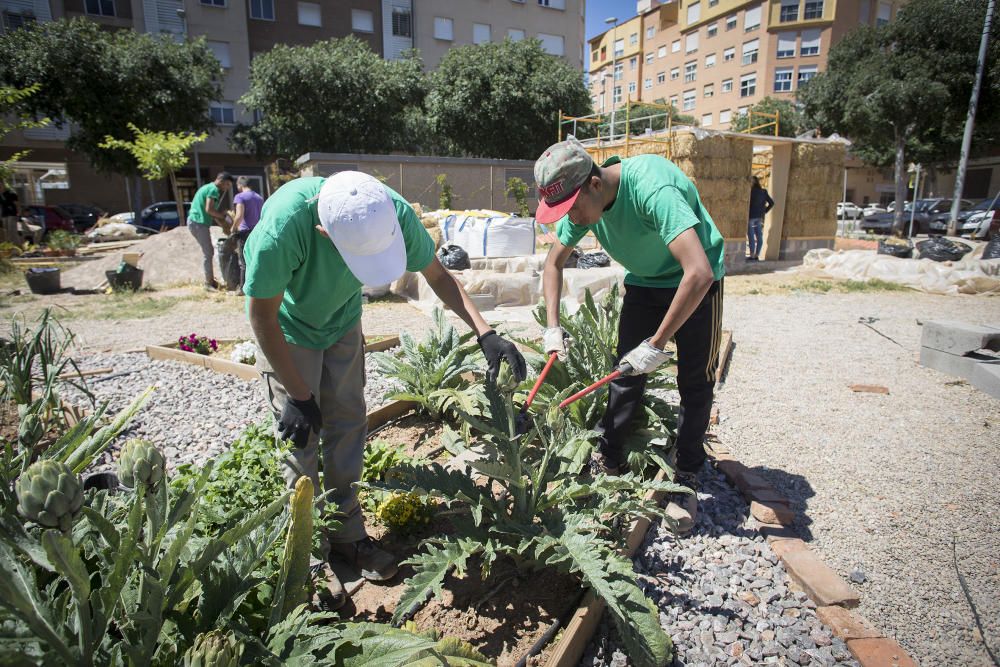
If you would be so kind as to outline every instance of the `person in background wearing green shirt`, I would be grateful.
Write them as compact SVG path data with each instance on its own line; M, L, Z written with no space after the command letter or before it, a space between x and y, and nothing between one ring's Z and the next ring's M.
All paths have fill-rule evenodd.
M393 282L406 271L421 272L440 300L475 331L488 364L488 375L494 381L504 358L520 381L526 374L525 362L514 345L491 330L457 280L436 259L434 242L409 204L401 196L369 175L345 170L328 178L302 177L283 185L265 202L259 222L245 244L247 312L262 355L257 357L267 399L274 413L278 437L291 440L295 448L285 463L284 476L290 486L302 475L308 475L320 493L319 467L322 460L324 499L337 503L343 526L335 533L323 536L330 555L355 567L367 580L382 581L393 577L397 570L396 559L368 536L353 485L360 480L366 435L365 376L361 318L363 285L379 286ZM313 564L325 572L328 592L320 599L326 609L334 609L345 603L344 589L326 562Z
M228 172L220 172L213 182L204 185L198 189L192 201L187 222L189 230L199 244L203 254L203 265L205 288L211 290L216 289L218 286L214 278L213 262L214 256L214 247L212 243L210 229L214 221L228 231L228 223L226 215L221 209L224 196L232 186L234 179Z
M568 339L558 320L563 268L574 247L588 231L593 232L609 255L625 267L625 291L619 326L618 359L625 376L611 383L606 410L598 426L599 450L591 464L595 471L618 475L624 468L623 440L628 425L641 402L647 376L672 356L663 349L672 337L676 344L680 407L677 430L677 482L694 493L672 495L667 511L683 534L693 529L697 510L697 474L706 458L703 442L710 416L721 329L724 265L724 240L700 200L696 188L676 165L659 155L640 155L623 160L615 156L598 166L575 137L547 148L534 166L540 201L535 218L542 224L556 223L557 240L549 252L542 275L548 326L544 333L544 350L566 355Z

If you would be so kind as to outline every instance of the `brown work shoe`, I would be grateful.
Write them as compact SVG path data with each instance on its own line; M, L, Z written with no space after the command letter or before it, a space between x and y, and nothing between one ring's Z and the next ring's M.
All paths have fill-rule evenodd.
M666 514L677 534L686 536L693 528L696 521L698 505L697 494L698 482L696 473L690 473L682 471L677 471L673 482L689 489L691 493L675 492L668 496L668 504L666 510Z
M398 568L395 557L391 553L379 547L377 542L367 535L366 537L355 542L341 543L332 543L330 547L330 554L331 558L335 557L358 570L365 579L371 581L387 581L396 575Z
M315 608L320 611L332 612L342 607L346 601L346 593L344 587L328 562L315 560L310 563L311 579L314 583L315 587L312 603Z
M599 451L594 451L589 462L589 467L591 474L595 476L601 474L612 476L617 476L622 474L627 471L627 466L612 459Z

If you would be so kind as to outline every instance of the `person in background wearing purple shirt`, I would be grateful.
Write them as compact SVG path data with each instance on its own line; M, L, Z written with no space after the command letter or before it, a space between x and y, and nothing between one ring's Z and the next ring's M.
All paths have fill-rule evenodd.
M237 294L243 296L242 287L245 281L246 267L243 250L246 240L259 221L264 199L249 186L249 179L241 175L237 180L238 194L234 197L235 217L233 225L236 230L237 241L236 248L240 270L240 281Z

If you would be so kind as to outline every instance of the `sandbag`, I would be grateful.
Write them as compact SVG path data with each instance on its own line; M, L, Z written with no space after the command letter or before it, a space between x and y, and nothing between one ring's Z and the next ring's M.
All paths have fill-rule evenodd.
M450 270L463 270L472 268L469 255L461 246L454 244L445 244L438 250L437 255L443 266Z
M581 255L577 263L577 268L582 269L601 268L610 266L610 257L604 251L595 251L597 252L588 253Z
M886 255L901 258L908 258L912 257L913 251L913 246L911 242L907 241L901 241L895 242L881 238L878 243L877 254Z
M986 260L993 259L1000 259L1000 235L995 235L987 244L983 251L982 259Z
M930 237L932 238L916 243L918 251L919 249L921 259L929 259L935 261L957 261L961 260L963 256L972 250L971 246L942 237Z
M535 248L535 219L510 216L490 216L478 214L453 214L446 217L441 224L444 242L457 244L466 250L471 258L496 257L516 257L534 254Z

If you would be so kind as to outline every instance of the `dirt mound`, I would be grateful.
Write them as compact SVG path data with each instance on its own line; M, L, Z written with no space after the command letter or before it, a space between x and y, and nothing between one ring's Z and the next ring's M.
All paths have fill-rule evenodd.
M196 241L186 227L178 227L169 231L153 235L123 251L143 253L138 265L144 272L143 287L162 287L185 283L203 283L202 254ZM80 265L62 274L62 286L83 289L95 288L105 280L105 272L116 269L121 261L121 252L112 252L106 256ZM213 226L211 230L213 242L224 235L220 227ZM218 256L216 252L216 279L220 278L222 274L218 266Z

